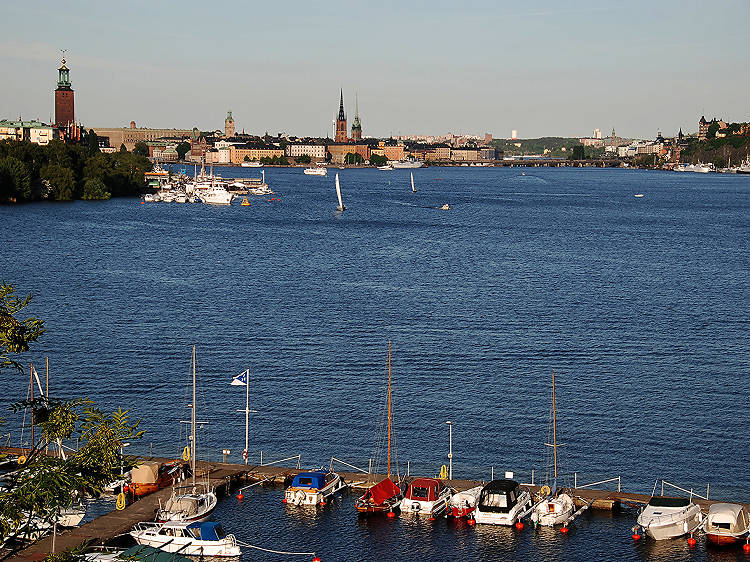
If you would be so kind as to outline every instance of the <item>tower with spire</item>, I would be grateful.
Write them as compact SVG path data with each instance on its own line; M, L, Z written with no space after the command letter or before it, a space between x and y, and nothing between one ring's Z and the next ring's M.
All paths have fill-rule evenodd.
M355 98L355 115L353 123L351 129L351 139L353 142L357 142L361 141L362 137L362 129L360 120L358 112L358 95Z
M235 136L235 126L231 110L228 110L226 119L225 120L225 138L231 138Z
M343 88L340 94L340 105L338 115L336 119L335 142L347 142L348 138L347 129L347 120L346 115L344 111L343 94Z
M58 69L58 76L57 87L55 91L55 125L57 128L64 129L75 123L74 108L74 91L71 86L68 67L66 66L65 51L63 50L62 64Z

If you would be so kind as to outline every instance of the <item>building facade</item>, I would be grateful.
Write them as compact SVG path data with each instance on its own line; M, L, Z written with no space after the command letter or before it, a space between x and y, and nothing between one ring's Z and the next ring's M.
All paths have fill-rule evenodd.
M235 124L232 115L232 111L228 110L226 119L225 120L225 138L231 138L235 136Z
M71 84L69 74L69 70L66 65L66 59L63 57L61 66L58 69L58 78L57 87L55 91L55 126L60 129L66 129L75 123L74 100L74 91Z
M338 115L336 119L334 142L338 143L344 143L348 141L347 120L344 110L343 97L343 90L341 90L340 97L340 105Z
M164 137L172 138L191 139L194 130L136 128L135 123L131 121L131 127L127 128L93 128L94 132L100 137L108 137L109 141L109 146L117 148L124 144L127 150L132 151L136 143L141 142L154 141Z
M60 138L59 130L49 125L35 120L29 121L16 121L0 120L0 140L10 140L25 141L41 145L47 145L51 140Z
M280 158L284 156L284 150L276 147L262 146L233 146L228 147L229 154L228 161L234 164L240 164L245 161L246 156L248 161L259 161L263 158L271 158L275 157Z
M358 98L355 98L355 115L351 130L351 140L356 143L362 140L362 129L360 120L358 112Z
M310 156L311 159L318 160L325 160L326 154L326 146L322 144L300 144L295 143L286 145L286 155L295 158L305 155Z

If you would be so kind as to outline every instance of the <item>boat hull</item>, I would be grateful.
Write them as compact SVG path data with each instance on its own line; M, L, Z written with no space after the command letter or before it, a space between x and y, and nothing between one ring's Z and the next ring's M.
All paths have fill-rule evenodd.
M336 494L344 489L346 485L337 474L324 488L311 488L291 487L285 490L285 499L288 504L299 505L318 505L323 502L328 498Z
M514 507L510 511L506 512L482 511L478 505L474 512L474 519L477 524L487 524L505 526L512 526L526 514L533 504L530 496L528 492L524 492Z
M724 535L712 533L707 533L706 537L708 541L716 545L721 546L733 545L739 542L741 538L731 535Z
M666 540L680 537L688 534L694 531L700 526L702 519L700 507L692 503L690 506L679 512L671 512L663 515L645 516L643 512L638 519L638 524L643 528L645 533L654 540Z

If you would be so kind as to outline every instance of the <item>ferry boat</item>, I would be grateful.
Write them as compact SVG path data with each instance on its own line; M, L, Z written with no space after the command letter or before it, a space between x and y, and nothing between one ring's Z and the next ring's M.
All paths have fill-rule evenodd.
M290 487L286 489L284 498L285 502L300 506L301 505L316 505L323 504L330 497L343 490L347 486L339 475L333 472L313 471L309 472L302 472L295 476Z
M380 170L389 171L387 170L391 170L395 169L389 164L385 164L387 165L378 166L377 169Z
M216 522L197 522L193 523L177 522L158 523L150 522L144 522L136 525L130 533L131 537L139 544L155 547L167 552L203 558L239 559L242 553L234 535L226 533L220 524Z
M717 503L711 505L705 522L704 530L709 541L717 545L722 545L735 544L743 538L748 536L750 529L750 516L744 505L725 503Z
M387 163L393 167L391 168L398 169L414 169L422 167L424 163L418 160L401 160L399 161L390 161Z
M476 486L476 487L456 493L449 499L447 516L456 518L469 517L475 510L477 501L481 493L482 486Z
M323 167L310 167L304 169L303 173L306 175L325 176L327 175L327 168Z
M258 167L262 167L262 163L258 162L251 161L241 162L241 167L253 167L257 168Z
M642 528L646 534L655 540L662 540L680 537L694 531L701 525L702 515L700 507L689 499L685 498L658 496L653 496L637 518L637 524L634 529Z
M498 479L488 483L482 490L474 512L474 519L477 524L488 524L512 526L531 510L533 505L531 496L528 491L522 490L518 482L508 479Z
M416 478L408 487L400 507L402 513L423 514L438 517L446 513L449 501L455 490L443 485L442 481L432 478Z

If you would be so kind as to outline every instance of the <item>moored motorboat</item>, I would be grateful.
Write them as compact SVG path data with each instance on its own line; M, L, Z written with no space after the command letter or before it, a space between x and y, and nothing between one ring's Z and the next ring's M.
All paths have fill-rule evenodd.
M738 541L747 536L750 531L750 515L743 505L727 503L717 503L711 505L705 521L704 530L709 541L718 545L725 545L737 543Z
M378 166L377 169L387 171L395 169L389 164L385 164L387 165Z
M343 490L347 486L338 474L334 472L314 471L300 473L294 477L291 486L286 489L284 498L285 503L297 505L317 505L325 503L328 498Z
M222 186L217 186L215 185L197 194L201 201L206 204L221 205L230 205L233 198L234 198L234 194L230 192Z
M638 516L636 530L640 527L652 538L656 540L662 540L680 537L696 530L702 522L702 516L700 507L689 499L683 498L660 496L653 496Z
M179 522L155 523L138 523L129 534L138 544L151 546L172 553L176 552L186 556L229 558L238 558L242 553L233 534L226 534L221 525L216 522L197 522L193 523Z
M456 493L450 498L448 506L448 516L457 518L468 517L474 512L477 501L481 493L482 486L477 486L470 489Z
M388 477L382 481L367 489L365 493L355 502L355 507L358 512L363 514L370 513L389 513L399 509L403 498L402 490Z
M327 175L327 168L323 167L310 167L304 169L303 173L306 175L325 176Z
M178 494L175 489L163 508L161 507L157 510L156 521L161 522L173 521L186 522L192 522L203 521L209 518L217 505L217 498L214 492L210 490L200 493L188 493Z
M440 480L432 478L418 478L411 482L407 489L400 507L402 513L408 513L429 515L433 517L438 517L446 513L449 501L454 492L451 488L444 486Z
M528 513L533 505L531 496L527 490L521 488L518 482L508 479L498 479L490 482L482 488L474 513L474 519L477 524L513 525Z
M535 505L531 515L531 520L535 525L550 526L561 525L567 523L574 513L575 507L573 500L568 494L561 493L553 497L546 498Z
M154 461L144 461L132 469L131 474L131 481L129 488L134 497L140 497L154 492L180 481L183 473L182 467L178 461L174 461L162 464Z

